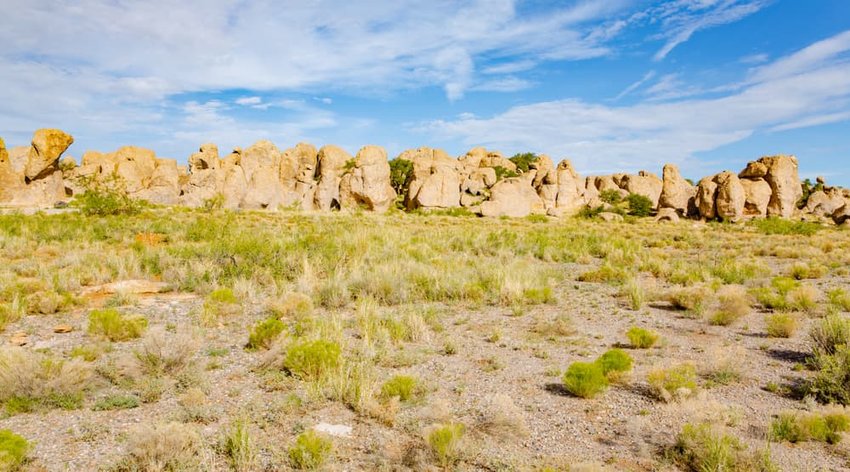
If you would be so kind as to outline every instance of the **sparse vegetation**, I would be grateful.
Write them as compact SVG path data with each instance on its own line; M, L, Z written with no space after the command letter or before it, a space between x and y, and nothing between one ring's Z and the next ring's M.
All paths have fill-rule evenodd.
M140 337L144 332L148 325L148 320L143 317L137 316L126 316L115 309L111 308L100 310L93 310L89 315L88 333L94 335L103 337L111 341L124 341Z
M676 442L671 451L671 457L684 469L692 471L731 471L754 472L773 472L777 470L767 453L755 453L748 451L738 438L721 430L710 423L686 424L676 438Z
M248 349L269 349L271 345L286 328L286 324L275 318L270 318L257 324L250 333L247 345Z
M810 413L793 412L781 413L771 424L771 434L774 439L793 443L809 441L825 442L831 444L836 444L841 441L843 432L850 431L850 418L843 408L831 408L822 412Z
M655 345L659 338L658 334L648 329L637 327L632 327L627 331L626 336L629 340L630 346L636 349L648 349Z
M7 471L13 471L18 470L24 463L31 446L27 440L7 429L0 429L0 470Z
M663 401L668 402L681 398L685 398L694 395L697 390L697 372L695 366L691 364L686 363L664 369L655 369L649 372L647 380L652 391L655 396Z
M787 313L776 313L774 314L770 314L765 317L766 329L768 336L778 338L790 338L798 328L798 320L794 315Z
M312 430L308 430L297 437L294 445L290 447L288 453L291 465L296 469L305 470L315 470L319 469L326 463L333 448L333 446L329 439Z
M63 360L17 348L3 348L0 352L0 403L8 414L26 413L45 408L77 409L82 405L84 394L91 385L92 371L84 362L77 360Z
M405 402L413 399L417 388L417 381L415 377L403 375L398 375L391 378L384 383L381 388L381 394L386 398L398 397L401 401Z
M456 463L460 457L466 427L459 423L448 423L450 424L435 425L427 432L426 437L427 442L439 465L445 469L448 469Z

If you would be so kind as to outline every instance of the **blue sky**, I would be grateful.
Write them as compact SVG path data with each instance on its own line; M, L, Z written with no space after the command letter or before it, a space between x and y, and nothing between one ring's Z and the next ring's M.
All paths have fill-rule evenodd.
M523 151L546 153L556 161L568 157L583 174L660 169L665 162L679 163L685 175L696 178L724 169L740 170L747 161L769 154L790 153L800 157L802 176L824 175L833 183L850 185L850 3L846 0L645 0L519 1L503 0L359 1L188 0L178 3L162 0L7 0L0 38L0 134L9 145L26 144L36 127L60 127L76 136L70 153L78 157L87 149L107 151L128 143L153 148L159 155L184 161L202 142L216 142L223 151L267 138L283 149L301 141L339 144L353 153L363 144L382 144L393 157L406 148L432 145L457 156L478 144L510 154Z

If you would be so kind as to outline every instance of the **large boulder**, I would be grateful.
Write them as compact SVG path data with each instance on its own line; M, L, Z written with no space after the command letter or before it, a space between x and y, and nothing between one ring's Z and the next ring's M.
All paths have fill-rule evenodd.
M34 180L54 172L57 164L60 157L74 141L72 136L58 129L39 129L34 134L29 152L28 159L24 171L24 176L28 182Z
M659 199L659 209L671 208L683 216L695 213L696 207L695 208L696 187L683 178L680 173L678 167L672 164L666 164L663 168L662 189Z
M18 174L14 172L8 152L3 141L0 137L0 203L6 202L11 200L16 190L23 184L22 180Z
M127 146L119 149L113 154L108 156L108 161L112 163L115 174L122 178L127 192L131 196L149 187L155 170L157 165L157 159L153 150L143 148L134 146Z
M831 215L836 225L842 225L850 221L850 203L848 203L838 209Z
M717 185L717 191L715 203L716 213L717 217L724 220L737 221L743 217L746 198L745 191L737 175L731 172L725 171L719 174L714 178Z
M653 208L658 208L660 196L662 192L663 184L662 180L656 175L645 171L641 171L636 175L631 174L620 177L620 187L625 190L630 194L637 194L642 195L648 198L652 201ZM614 180L617 180L615 175Z
M315 206L318 210L327 211L335 208L340 209L340 196L339 189L341 180L347 164L352 158L348 153L339 147L334 145L325 145L318 152L318 170L317 172L319 180L316 188L314 200Z
M840 189L832 187L811 193L804 209L805 213L820 216L830 216L847 203Z
M558 188L558 173L553 162L549 156L545 155L540 155L536 161L529 163L529 169L535 171L535 176L532 182L532 185L544 203L547 212L555 211L559 189Z
M498 182L490 189L491 195L489 200L482 203L478 208L478 212L483 216L498 217L504 216L513 217L522 217L532 214L545 214L546 210L544 203L531 185L535 174L530 172L519 177L507 178Z
M763 157L751 163L738 175L743 178L752 179L762 178L770 185L772 193L767 212L768 216L776 216L786 218L793 216L797 209L797 203L802 196L802 189L799 178L798 163L796 157L784 155Z
M410 179L406 204L408 209L425 208L451 208L460 206L461 194L461 180L458 161L450 157L443 150L424 147L419 149L405 151L397 158L411 161L413 165L412 175ZM495 180L495 171L492 175L479 173L475 167L463 182L467 191L477 194L481 190L481 184L489 180ZM473 155L468 165L472 166L473 161L481 162L480 156Z
M772 195L772 191L770 186L764 179L760 178L751 179L744 178L739 180L744 189L745 197L744 216L762 217L766 216L769 203Z
M180 188L180 175L177 163L174 159L157 159L155 168L150 178L148 186L137 194L137 198L142 199L155 204L166 205L174 205L178 203Z
M280 179L284 189L284 206L290 206L295 205L305 210L313 210L316 185L315 179L318 163L318 151L312 144L304 143L298 143L295 147L285 150L281 155Z
M711 220L717 217L715 202L717 191L717 184L714 180L716 176L704 177L698 184L695 201L700 217L704 219Z
M340 185L340 201L342 209L352 209L363 208L370 211L385 212L391 207L396 197L396 193L391 184L390 179L391 170L387 158L386 152L382 147L370 145L360 149L355 158L353 167L342 178Z
M200 146L199 152L192 154L188 161L190 172L209 169L217 169L219 166L219 151L217 146L211 143L207 143Z
M247 190L240 206L244 208L255 209L276 209L285 203L284 195L285 191L280 179L281 153L275 145L267 140L262 140L239 152L239 164L242 169L247 186Z

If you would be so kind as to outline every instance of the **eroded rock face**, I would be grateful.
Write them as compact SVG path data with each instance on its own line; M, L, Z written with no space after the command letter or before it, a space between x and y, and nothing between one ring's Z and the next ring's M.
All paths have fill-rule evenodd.
M339 187L347 162L353 158L350 155L338 146L332 145L325 145L318 151L318 172L319 180L316 188L315 197L315 205L318 210L328 211L334 208L340 208L340 200Z
M35 131L30 148L18 147L11 150L6 149L5 144L0 145L0 203L18 207L43 207L67 200L62 172L59 167L59 161L62 155L73 142L73 138L60 130L52 129L41 129Z
M670 207L660 208L655 218L655 221L660 222L671 222L675 223L680 221L679 212L674 208Z
M176 161L172 159L156 159L156 167L152 173L147 187L139 192L137 197L152 203L162 205L174 205L178 203L180 188L180 175Z
M381 213L386 212L392 205L397 195L390 182L390 169L386 152L382 147L369 145L362 148L357 154L354 161L354 166L342 177L340 185L340 201L342 209L355 209L360 208Z
M763 157L756 161L750 163L738 176L748 179L755 179L762 178L770 185L772 193L767 212L768 216L776 216L786 218L793 216L797 209L796 204L802 196L802 189L799 178L798 162L795 156L780 155L776 156Z
M716 176L710 176L702 179L698 184L695 202L698 209L699 214L701 218L711 220L717 217L715 202L717 191L717 184L714 180Z
M459 171L459 163L441 150L424 147L414 150L409 150L402 153L398 158L410 160L413 164L413 169L406 201L407 209L425 208L453 208L461 205L461 177ZM481 185L488 177L480 173L476 173L477 167L467 178L464 182L465 191L476 193L482 190ZM495 181L495 173L492 173L492 180ZM481 158L472 159L480 163Z
M53 173L60 157L74 141L72 136L58 129L39 129L34 134L29 152L28 158L24 172L24 176L27 181L35 180L48 174Z
M768 207L772 193L771 186L763 179L760 178L756 179L739 179L744 188L745 194L745 199L744 216L762 217L766 216Z
M717 217L725 220L736 221L744 216L744 208L746 199L745 190L736 174L727 171L723 171L714 178L717 185L717 191L715 205Z
M697 189L682 177L677 166L670 164L666 164L663 169L662 188L658 205L662 209L669 208L674 210L684 216L695 213L696 208L695 201L696 193Z
M587 203L584 196L583 180L575 170L570 161L565 159L560 162L557 167L556 172L557 192L555 206L552 208L547 208L549 214L555 216L572 216L579 212Z
M295 147L285 150L281 156L280 179L284 189L284 206L297 206L304 210L313 210L314 202L316 186L316 174L318 166L318 150L310 143L298 143Z
M498 182L490 189L491 193L490 199L480 204L479 211L482 216L497 217L505 216L512 217L522 217L532 214L546 214L545 205L532 186L534 173L530 172L519 177L507 178Z
M620 177L620 187L631 194L637 194L645 196L651 200L654 208L658 207L663 187L663 181L656 175L645 171L641 171L636 175L627 175Z
M813 192L809 197L806 205L804 211L808 214L819 216L830 216L847 203L841 191L836 188L829 188L827 189Z

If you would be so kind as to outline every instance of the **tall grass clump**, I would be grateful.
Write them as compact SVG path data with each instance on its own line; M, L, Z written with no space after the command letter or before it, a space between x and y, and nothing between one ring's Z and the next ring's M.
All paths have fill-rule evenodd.
M19 348L3 348L0 352L0 403L8 414L24 413L49 408L76 409L82 405L85 392L91 387L92 370L85 362L74 359L69 361L61 360Z
M303 470L318 470L326 463L333 449L333 445L330 440L318 433L312 430L308 430L298 436L293 446L289 448L288 453L291 465L296 469Z
M124 341L140 337L144 332L148 325L148 320L140 316L129 316L125 315L113 308L99 310L93 310L89 315L88 333L94 335L103 337L111 341Z

